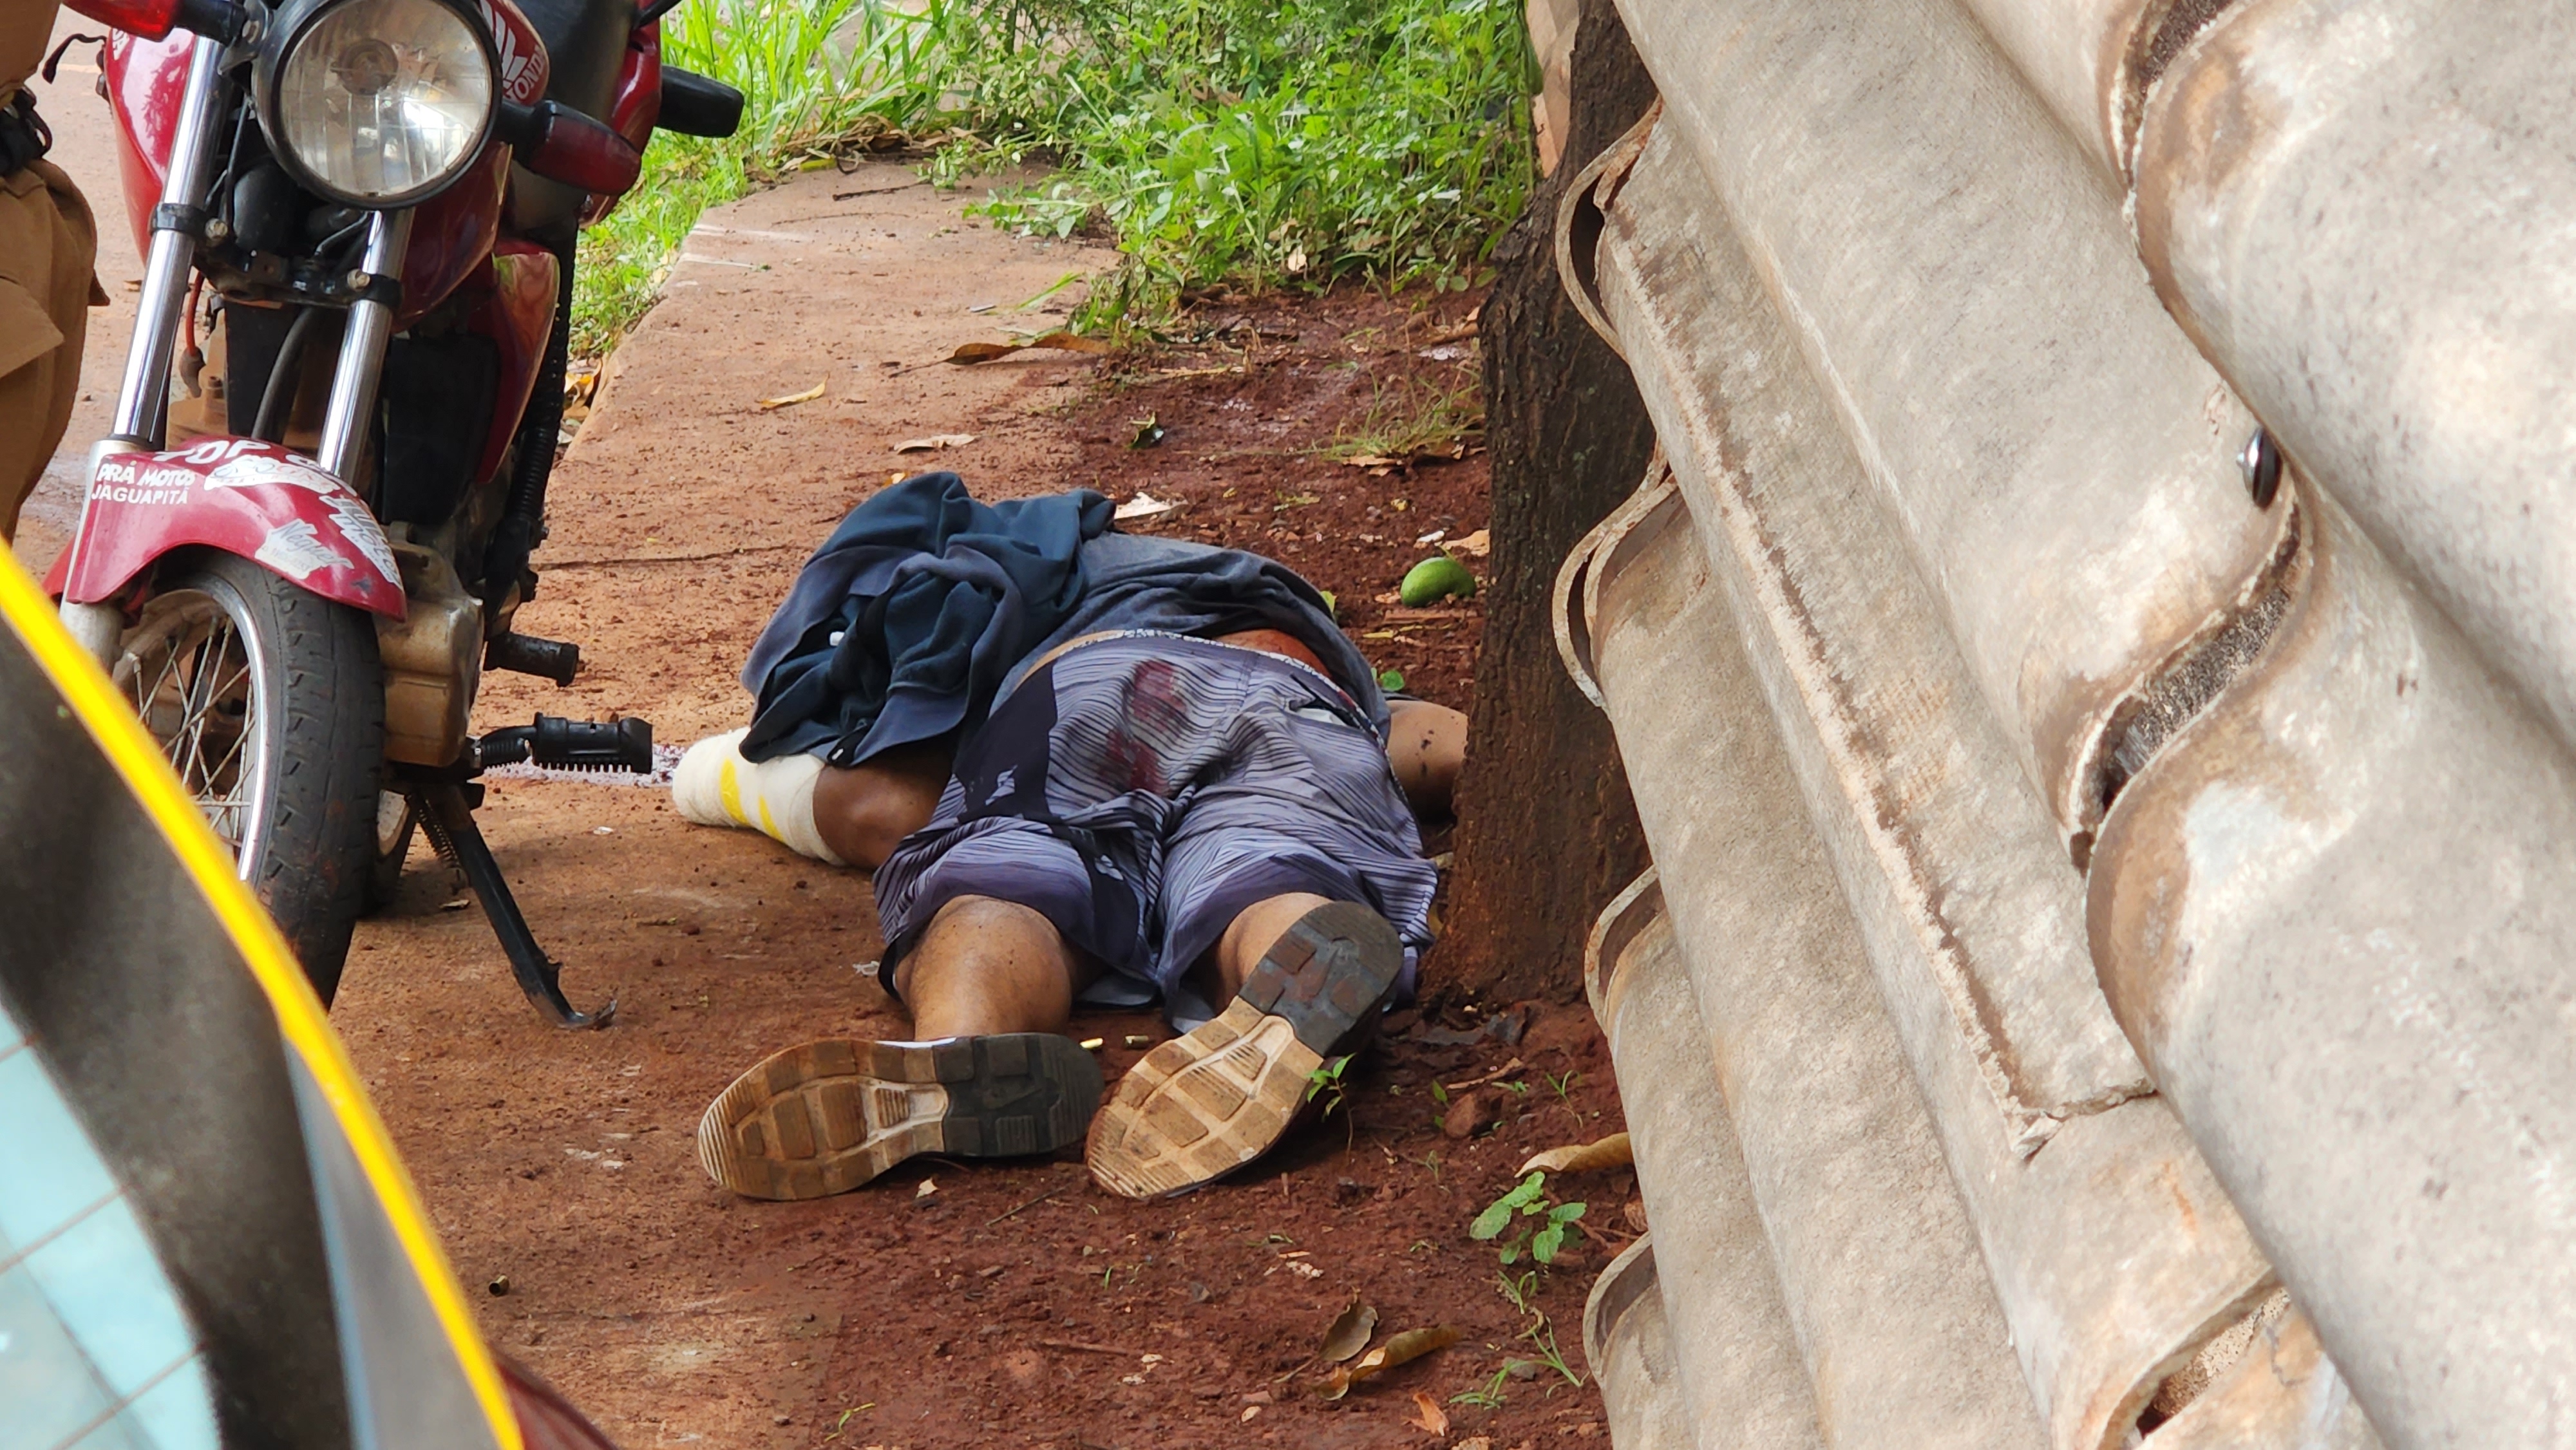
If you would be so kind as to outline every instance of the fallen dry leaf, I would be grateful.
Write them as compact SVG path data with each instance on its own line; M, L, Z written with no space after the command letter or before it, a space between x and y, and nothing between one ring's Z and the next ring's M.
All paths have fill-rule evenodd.
M811 388L796 394L759 400L757 406L762 411L771 411L821 399L825 394L826 382L819 382Z
M952 364L969 365L990 361L1029 349L1047 349L1097 355L1112 352L1111 345L1098 339L1086 338L1067 330L1058 329L1021 343L1006 344L986 342L974 342L961 345L945 361Z
M1240 1417L1241 1422L1248 1423L1260 1415L1262 1409L1261 1405L1248 1405L1243 1410Z
M1450 1450L1491 1450L1492 1444L1490 1437L1479 1435L1462 1440L1456 1443Z
M1127 501L1116 506L1113 514L1114 520L1128 522L1157 519L1177 511L1183 506L1179 502L1159 500L1147 493L1141 492Z
M904 441L896 445L893 451L899 454L930 451L939 451L954 447L960 447L973 443L977 435L962 433L943 433Z
M1533 1155L1516 1170L1515 1177L1523 1176L1534 1170L1556 1173L1577 1172L1627 1166L1634 1162L1628 1133L1621 1131L1588 1144L1560 1146Z
M1348 1365L1336 1367L1325 1382L1324 1397L1333 1401L1345 1397L1353 1386L1386 1370L1398 1367L1456 1342L1464 1335L1456 1326L1437 1326L1406 1331L1397 1334Z
M1480 528L1472 533L1446 543L1442 548L1453 554L1462 554L1479 558L1485 557L1490 553L1489 530Z
M1450 1428L1450 1422L1443 1409L1429 1396L1417 1390L1412 1393L1412 1398L1417 1408L1417 1415L1408 1421L1436 1437L1446 1437Z
M1329 1326L1322 1341L1319 1357L1327 1363L1338 1364L1356 1356L1365 1348L1373 1334L1378 1318L1377 1311L1355 1294L1348 1305Z
M1373 469L1403 467L1406 460L1389 456L1373 454L1361 454L1343 458L1339 461L1346 466Z

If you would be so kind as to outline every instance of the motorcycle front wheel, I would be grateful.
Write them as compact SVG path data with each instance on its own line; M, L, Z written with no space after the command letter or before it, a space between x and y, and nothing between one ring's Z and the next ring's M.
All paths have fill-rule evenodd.
M166 559L141 619L122 639L114 677L276 922L326 1006L335 994L376 853L377 797L382 748L383 687L374 629L368 614L312 595L248 560L207 550Z

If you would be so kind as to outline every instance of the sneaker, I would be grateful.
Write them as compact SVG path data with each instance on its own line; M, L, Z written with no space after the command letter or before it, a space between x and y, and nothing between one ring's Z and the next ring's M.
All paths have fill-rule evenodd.
M1193 1190L1247 1164L1275 1145L1309 1103L1311 1077L1327 1060L1357 1049L1402 966L1404 949L1392 925L1363 905L1332 902L1305 913L1266 954L1221 1016L1153 1049L1123 1078L1091 1129L1086 1159L1102 1187L1128 1198L1156 1198Z
M778 1200L810 1199L853 1190L914 1155L930 1153L970 1157L1005 1157L1051 1152L1079 1141L1102 1093L1102 1076L1095 1058L1070 1039L1053 1033L1022 1033L953 1038L927 1043L824 1040L780 1051L746 1072L711 1103L698 1126L700 1164L715 1183L747 1197Z

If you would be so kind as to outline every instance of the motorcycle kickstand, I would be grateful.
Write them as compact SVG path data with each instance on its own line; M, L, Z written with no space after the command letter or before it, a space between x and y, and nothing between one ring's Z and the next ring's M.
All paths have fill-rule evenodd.
M475 822L461 785L451 782L427 782L409 788L415 814L439 855L457 867L465 876L510 961L516 980L530 1001L567 1029L600 1029L611 1025L617 1005L614 996L594 1014L575 1011L559 986L560 964L548 957L537 942Z

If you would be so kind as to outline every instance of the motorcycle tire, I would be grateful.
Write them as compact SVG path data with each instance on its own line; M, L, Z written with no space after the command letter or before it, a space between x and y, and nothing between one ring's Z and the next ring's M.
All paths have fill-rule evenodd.
M396 899L418 825L409 798L389 791L378 796L370 867L361 915L373 917L388 908Z
M370 615L308 593L247 559L193 549L164 561L141 619L122 640L114 676L223 841L235 851L241 875L267 907L326 1007L334 996L377 855L377 804L383 733L383 689L376 637Z

